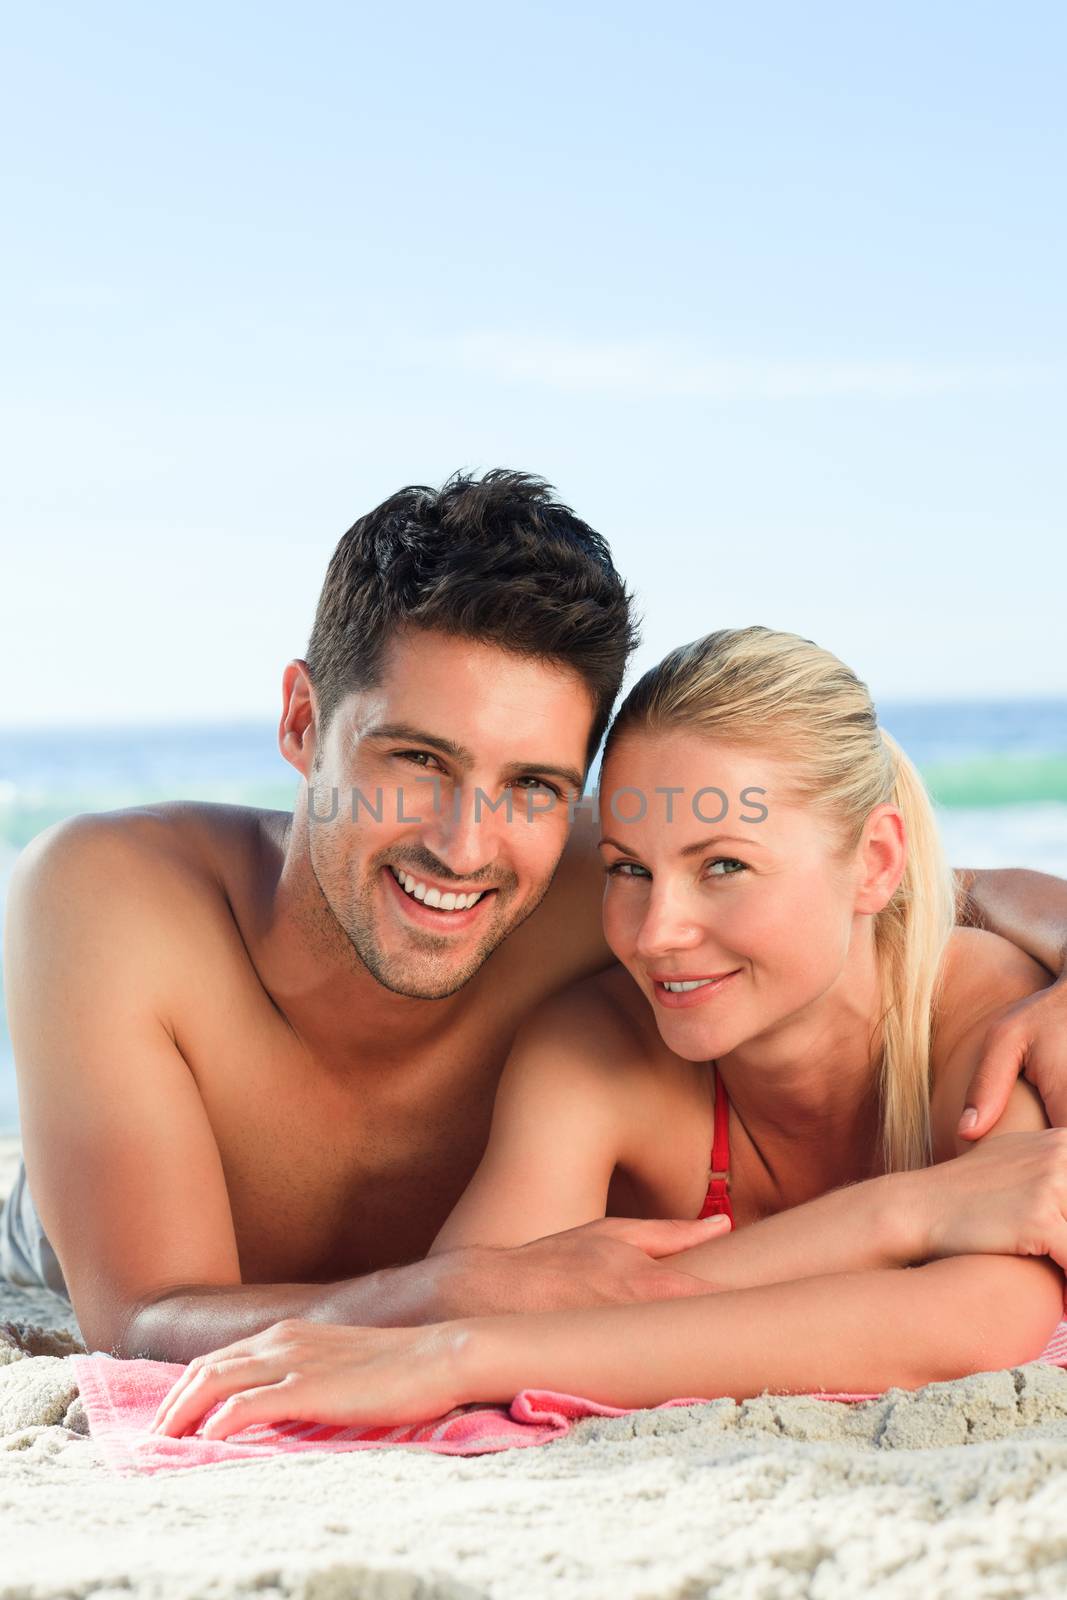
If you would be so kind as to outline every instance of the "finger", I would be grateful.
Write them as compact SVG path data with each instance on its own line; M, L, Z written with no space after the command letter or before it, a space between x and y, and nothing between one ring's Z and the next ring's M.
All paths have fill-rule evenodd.
M286 1421L318 1420L301 1414L302 1408L294 1399L292 1387L283 1379L279 1382L246 1389L230 1397L220 1409L204 1425L201 1436L206 1439L221 1440L254 1425L270 1425Z
M694 1247L730 1231L730 1219L723 1214L701 1219L605 1219L613 1236L642 1250L653 1259L661 1259Z
M151 1431L167 1431L167 1425L177 1411L207 1365L220 1363L227 1358L222 1351L200 1359L188 1366L162 1400L151 1425Z
M274 1367L265 1356L259 1355L218 1363L212 1362L201 1368L162 1422L153 1430L162 1435L178 1438L195 1429L200 1420L218 1403L253 1384L275 1381L286 1376L287 1368L281 1361Z
M959 1137L972 1140L982 1137L994 1126L1003 1113L1022 1067L1026 1050L1026 1035L1014 1028L1009 1030L997 1025L989 1031L984 1044L982 1056L969 1084L964 1108L958 1127Z
M190 1364L172 1386L161 1402L151 1424L150 1431L165 1430L164 1426L202 1369L203 1361L198 1361L195 1365Z
M154 1429L180 1398L196 1377L205 1364L209 1362L215 1363L234 1358L245 1357L253 1353L252 1340L241 1340L195 1359L187 1365L160 1403L151 1425Z
M1058 1050L1051 1049L1043 1039L1030 1049L1025 1069L1025 1076L1040 1096L1052 1127L1067 1127L1067 1026L1057 1039Z

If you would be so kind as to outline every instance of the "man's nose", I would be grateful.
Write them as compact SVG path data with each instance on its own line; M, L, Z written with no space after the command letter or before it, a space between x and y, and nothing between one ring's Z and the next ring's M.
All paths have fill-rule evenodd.
M450 792L444 791L436 798L432 814L422 830L422 838L427 848L458 877L471 876L496 861L499 842L492 812L487 814L484 804L479 804L480 792L476 787L456 785Z

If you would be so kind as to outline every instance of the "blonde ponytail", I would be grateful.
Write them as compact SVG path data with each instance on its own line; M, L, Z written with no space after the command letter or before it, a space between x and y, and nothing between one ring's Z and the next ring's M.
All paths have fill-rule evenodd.
M883 994L881 1082L883 1164L887 1171L923 1166L931 1160L929 1067L933 1013L940 993L945 948L955 922L954 878L943 851L931 802L919 773L892 736L880 728L880 738L893 764L893 779L889 799L903 814L907 844L906 866L901 881L886 907L876 917L874 930Z

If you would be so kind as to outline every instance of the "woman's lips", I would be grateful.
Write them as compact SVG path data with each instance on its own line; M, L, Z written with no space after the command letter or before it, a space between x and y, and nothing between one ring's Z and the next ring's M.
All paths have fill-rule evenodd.
M654 1000L668 1009L679 1009L688 1008L706 1003L741 973L742 968L709 980L687 979L680 978L668 980L672 982L700 982L700 987L680 992L673 992L667 989L664 981L653 980Z

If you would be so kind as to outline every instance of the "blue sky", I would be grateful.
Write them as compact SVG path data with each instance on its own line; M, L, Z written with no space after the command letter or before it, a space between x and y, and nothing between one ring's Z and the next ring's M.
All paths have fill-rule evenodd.
M6 724L272 715L284 661L302 653L327 558L344 527L400 484L503 463L542 473L609 538L646 614L643 665L673 644L718 626L760 622L801 632L841 654L883 698L1067 694L1064 443L1067 426L1067 119L1062 90L1067 14L1060 4L730 5L406 5L38 5L8 12L0 134L2 299L0 654Z

